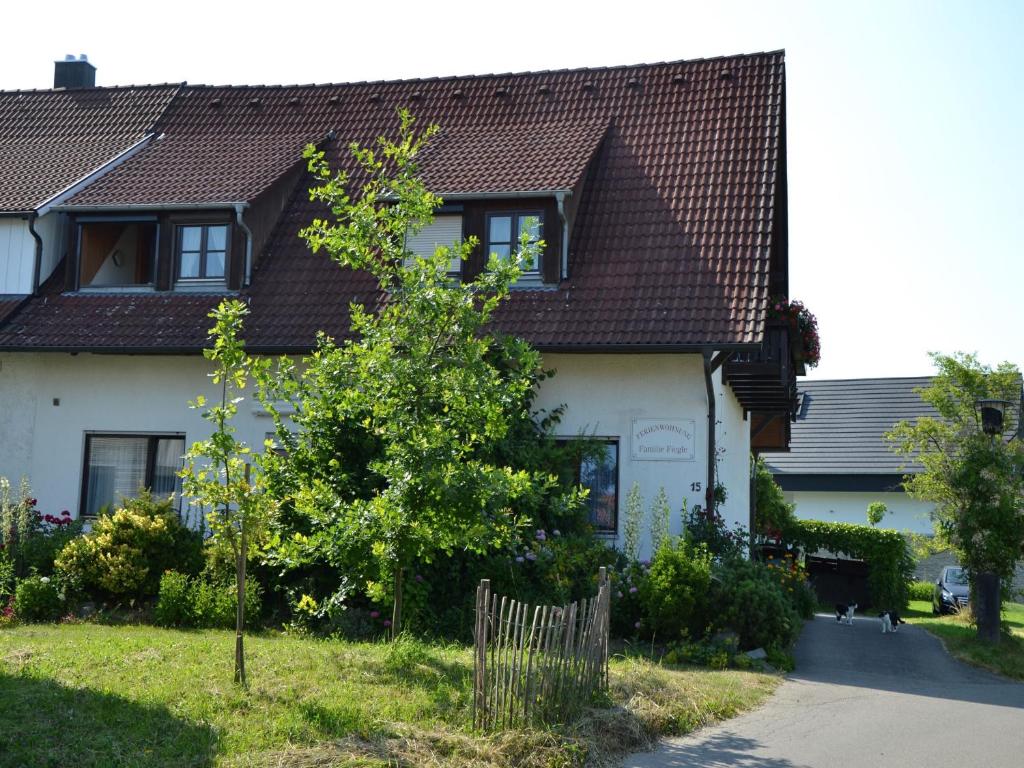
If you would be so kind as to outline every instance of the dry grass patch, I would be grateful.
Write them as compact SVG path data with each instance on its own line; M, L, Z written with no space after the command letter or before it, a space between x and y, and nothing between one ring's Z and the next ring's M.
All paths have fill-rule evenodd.
M482 735L471 731L472 655L469 648L406 641L396 645L362 644L268 635L248 640L250 687L242 690L231 683L232 633L215 631L185 632L144 627L115 627L80 624L14 627L0 633L0 768L28 765L74 765L78 768L165 768L230 766L234 768L431 768L603 768L617 764L623 754L648 748L659 736L681 734L731 716L762 702L779 682L779 677L752 672L666 668L638 659L616 659L611 665L611 688L605 700L572 725Z

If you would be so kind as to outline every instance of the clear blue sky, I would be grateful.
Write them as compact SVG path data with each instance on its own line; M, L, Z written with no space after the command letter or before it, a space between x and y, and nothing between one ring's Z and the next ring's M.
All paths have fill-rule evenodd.
M327 82L649 62L785 48L787 52L791 259L791 295L804 300L820 319L824 359L814 378L917 375L931 371L927 351L977 350L985 361L1024 360L1024 2L694 2L562 3L523 1L509 7L480 2L392 3L178 3L161 6L132 3L19 4L5 10L6 42L0 50L0 88L49 87L54 58L84 51L97 66L100 84L182 81L213 83Z

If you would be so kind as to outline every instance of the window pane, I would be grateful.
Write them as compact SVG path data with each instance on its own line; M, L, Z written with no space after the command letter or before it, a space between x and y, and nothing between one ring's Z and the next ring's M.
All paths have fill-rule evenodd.
M198 226L186 226L181 228L181 251L199 251L201 246L201 232L202 228Z
M511 243L511 216L493 216L490 218L489 233L489 243Z
M502 245L492 245L490 251L495 254L500 258L504 260L508 260L510 256L510 245L506 244Z
M526 232L530 242L534 242L540 239L541 219L539 215L527 215L519 218L519 238Z
M210 226L207 230L207 250L220 251L226 250L227 230L227 226Z
M182 252L180 260L180 277L185 278L194 278L199 277L200 261L200 256L198 252Z
M182 466L182 460L185 450L183 438L162 438L156 441L156 451L151 491L158 496L166 497L173 493L180 495L180 485L181 479L176 475Z
M205 277L224 277L225 255L224 251L218 252L208 252L207 256Z
M87 490L85 515L95 515L106 505L112 511L125 498L134 498L145 484L146 463L149 439L144 437L89 437L89 463L86 474Z
M590 491L587 502L590 522L599 531L615 531L617 518L617 478L618 444L610 443L605 446L604 456L583 459L580 463L580 484Z

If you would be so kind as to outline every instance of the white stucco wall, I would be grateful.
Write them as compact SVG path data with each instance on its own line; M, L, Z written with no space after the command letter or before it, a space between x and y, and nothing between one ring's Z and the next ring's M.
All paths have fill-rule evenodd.
M208 425L186 403L200 393L214 399L218 394L208 381L209 364L201 357L80 355L49 353L0 353L0 474L14 480L27 475L43 512L79 511L86 433L183 433L187 445L208 435ZM619 439L619 533L621 537L626 493L637 480L648 506L660 487L665 487L673 509L672 531L680 531L682 501L703 504L707 465L707 409L700 356L662 355L546 355L544 364L558 373L543 384L537 407L568 406L558 433L569 438L585 434ZM747 525L749 510L749 427L735 398L716 373L719 462L719 478L729 492L722 512L727 521ZM694 422L694 458L689 461L641 461L630 458L633 418L689 419ZM258 447L273 426L254 402L242 403L236 423L238 438ZM701 483L701 491L691 490L692 483Z
M785 493L786 500L796 504L796 516L801 519L811 519L828 521L867 524L866 510L869 504L876 501L884 502L889 510L879 527L924 534L933 534L933 527L929 517L934 505L930 503L914 499L902 492L820 492L798 491Z
M664 486L673 509L672 532L681 530L681 510L684 498L691 505L703 504L707 470L707 406L701 357L696 355L615 355L545 354L544 365L557 371L555 377L545 382L536 405L549 410L563 404L567 407L557 433L568 438L584 435L619 439L619 538L621 542L627 492L638 481L647 506ZM721 511L727 521L747 526L749 518L749 427L731 390L722 387L720 372L716 372L719 467L719 480L727 487L728 499ZM693 419L695 429L693 461L648 461L631 459L632 424L635 418ZM644 536L644 554L648 553L649 539ZM691 490L694 483L700 483L701 491Z
M28 476L42 512L57 513L67 508L76 517L79 511L86 432L133 433L183 433L187 445L210 434L198 411L189 410L186 402L201 393L212 399L219 395L206 376L211 367L202 357L79 355L50 353L0 354L0 474L15 482L22 476ZM258 407L249 401L242 403L235 423L238 438L258 447L272 427L270 419L254 415Z

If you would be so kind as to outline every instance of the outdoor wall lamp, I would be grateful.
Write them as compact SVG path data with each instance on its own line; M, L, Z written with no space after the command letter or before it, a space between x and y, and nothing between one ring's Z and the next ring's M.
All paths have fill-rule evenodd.
M983 432L991 437L1002 433L1004 428L1005 416L1006 409L1012 405L1010 401L995 399L980 399L976 401L975 406L981 418Z

